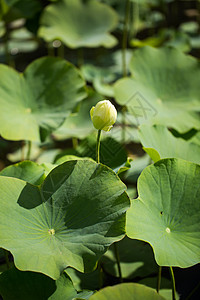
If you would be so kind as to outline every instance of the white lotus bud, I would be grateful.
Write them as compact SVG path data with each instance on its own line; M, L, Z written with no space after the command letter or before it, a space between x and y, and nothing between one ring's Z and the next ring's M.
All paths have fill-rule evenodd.
M96 105L91 108L90 113L91 119L95 128L99 130L109 131L113 126L113 125L116 121L117 116L117 112L115 106L108 100L102 100L104 101L99 101Z

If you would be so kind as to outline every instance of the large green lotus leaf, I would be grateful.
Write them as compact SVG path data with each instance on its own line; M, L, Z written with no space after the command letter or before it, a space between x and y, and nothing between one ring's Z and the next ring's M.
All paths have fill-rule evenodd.
M123 279L124 278L132 279L138 277L145 277L157 272L158 267L155 261L152 249L149 244L142 241L136 240L132 240L126 237L123 240L117 243L117 247L119 255L122 275ZM112 244L109 249L104 255L101 260L103 262L103 266L107 273L117 277L119 276L115 254L115 249Z
M90 300L128 300L126 299L133 300L139 300L143 299L148 300L162 300L166 299L161 296L153 289L140 284L134 283L124 283L122 284L116 285L111 287L107 287L99 291L90 297Z
M35 185L38 185L42 183L45 177L45 171L44 167L41 166L34 162L30 161L24 161L13 165L11 165L5 168L0 172L0 176L5 176L12 177L24 180L25 181Z
M8 250L13 254L16 267L22 270L27 270L41 272L55 279L59 277L61 272L69 266L71 266L82 272L92 271L101 255L105 252L108 246L112 243L119 240L124 236L125 230L125 212L129 206L129 200L125 191L126 187L120 180L112 170L105 166L90 161L82 160L77 161L69 161L55 168L47 177L40 187L34 186L19 179L2 176L0 178L1 195L0 202L1 207L0 216L0 246Z
M41 300L64 300L71 300L74 298L79 297L82 293L77 293L70 279L65 272L57 281L55 281L48 277L40 273L32 272L25 271L25 272L20 271L15 268L13 268L0 275L0 294L4 300L25 300L23 299L34 300L36 299Z
M188 142L183 139L174 137L166 127L159 125L149 126L142 124L139 129L139 137L143 146L145 147L144 149L150 156L154 162L155 162L161 158L180 158L196 163L200 164L200 146L193 143ZM166 140L167 142L167 148L166 145Z
M23 74L19 74L11 68L4 65L0 65L0 75L1 79L0 88L0 133L5 139L16 140L29 140L36 141L40 140L40 128L50 131L59 127L77 103L83 99L86 95L84 87L84 81L76 68L69 63L59 58L47 57L43 57L30 64Z
M138 124L146 123L151 124L159 124L168 126L176 129L181 132L185 132L192 128L200 129L199 114L200 108L199 85L200 72L199 62L194 58L184 54L173 48L163 48L157 49L149 47L144 47L134 52L130 67L132 77L118 80L114 86L116 101L121 105L126 105L129 111L135 118Z
M200 166L196 164L180 159L163 159L154 164L147 167L142 173L138 181L138 189L139 197L132 201L132 205L127 214L127 234L129 238L143 240L149 242L153 248L156 261L160 266L176 266L184 268L197 264L200 260L200 216L199 212L200 208Z
M109 33L111 31L117 26L118 20L117 15L113 9L107 5L94 0L82 1L84 0L63 0L57 3L47 6L41 18L41 26L39 30L39 35L49 42L55 39L60 39L63 43L72 48L83 47L99 47L97 46L113 47L117 42L116 38Z

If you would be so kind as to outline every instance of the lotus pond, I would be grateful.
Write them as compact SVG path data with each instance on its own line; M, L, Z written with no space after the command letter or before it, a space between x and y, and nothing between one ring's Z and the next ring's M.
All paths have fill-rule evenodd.
M200 300L200 84L200 1L183 0L0 0L0 300L68 300L79 299L102 300Z

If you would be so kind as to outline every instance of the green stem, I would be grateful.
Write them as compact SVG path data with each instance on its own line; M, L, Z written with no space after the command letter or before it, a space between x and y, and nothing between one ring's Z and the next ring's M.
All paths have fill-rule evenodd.
M187 297L185 300L187 300L191 299L191 298L194 294L199 288L200 286L200 281L196 286Z
M98 130L97 140L96 149L96 159L97 163L100 163L100 144L101 130Z
M158 271L157 284L157 290L156 288L157 292L158 293L159 293L161 282L161 278L162 268L160 265Z
M176 300L176 293L175 280L174 273L172 268L170 265L169 269L170 267L170 272L172 283L172 300Z
M24 149L25 145L25 141L22 141L21 144L21 161L24 161L25 154L24 151L25 153Z
M78 145L78 139L74 137L73 136L72 141L73 148L75 151Z
M30 160L31 153L32 143L31 141L28 141L28 148L27 155L26 159L29 160Z
M128 26L129 18L130 4L130 0L126 0L125 9L124 27L123 31L122 44L122 67L123 77L127 76L126 59L126 53L128 38Z
M5 259L7 268L8 270L10 268L9 257L9 252L7 250L3 249Z
M65 48L63 43L61 43L60 47L58 47L57 51L58 57L63 58L64 60L65 54Z
M129 34L130 38L136 37L138 31L139 17L140 17L139 14L139 6L138 2L140 0L137 0L137 2L136 3L132 2L131 4L132 8L129 10L133 12L131 15L130 20L130 30Z
M100 290L103 286L103 270L101 266L100 262L98 262L99 277L99 288Z
M117 262L118 272L121 284L123 281L121 269L120 263L120 259L117 245L116 243L112 244L114 245L114 249L116 261Z

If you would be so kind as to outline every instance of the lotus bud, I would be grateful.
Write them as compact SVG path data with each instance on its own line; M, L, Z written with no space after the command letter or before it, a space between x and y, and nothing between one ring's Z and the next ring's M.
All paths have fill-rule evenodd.
M117 112L113 104L108 100L102 100L104 101L99 101L96 105L91 108L90 113L91 119L95 128L99 130L109 131L113 126L113 125L116 121L117 116Z

